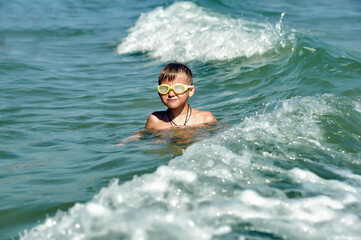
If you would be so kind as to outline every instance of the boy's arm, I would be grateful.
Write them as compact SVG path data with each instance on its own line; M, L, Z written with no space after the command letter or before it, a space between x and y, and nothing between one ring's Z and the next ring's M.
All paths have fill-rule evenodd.
M124 139L116 144L114 145L117 146L122 146L126 143L136 141L141 137L142 133L139 131L136 132L132 135Z
M132 135L124 139L116 144L115 146L122 146L126 143L134 141L137 141L142 135L143 131L137 131ZM155 121L157 118L152 114L149 115L145 128L152 129L150 128L155 128L152 126L156 126Z

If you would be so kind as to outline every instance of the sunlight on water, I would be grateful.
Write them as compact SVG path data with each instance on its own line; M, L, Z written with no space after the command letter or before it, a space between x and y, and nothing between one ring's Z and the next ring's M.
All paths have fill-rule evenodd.
M360 208L358 200L361 196L361 186L353 180L359 176L347 171L339 171L337 166L328 165L327 170L332 174L340 176L341 180L328 180L316 174L312 166L323 166L322 162L317 163L316 159L301 152L305 147L314 149L331 158L328 150L331 146L325 142L323 130L319 120L326 114L337 114L331 94L318 97L295 98L266 105L265 112L247 118L239 124L211 138L195 143L186 149L184 154L170 161L168 165L159 167L154 173L140 176L120 186L116 179L89 202L85 204L78 204L66 213L60 213L23 235L22 239L37 239L41 238L54 239L64 238L71 239L107 238L111 237L131 239L152 239L156 238L169 239L210 239L237 231L246 231L271 232L276 235L294 239L321 239L330 236L355 238L361 234L360 229L353 223L359 219L354 209ZM304 162L310 162L308 168L304 169ZM248 227L242 227L242 222L247 222ZM341 156L352 153L342 153Z
M205 0L185 2L159 0L139 1L50 1L46 5L43 0L0 1L0 74L1 78L0 163L0 239L116 239L133 240L204 239L208 240L251 239L358 239L361 234L359 226L361 222L361 102L360 95L361 61L358 48L361 11L353 1L329 1L325 4L315 1L227 1ZM168 61L184 61L194 73L198 93L189 102L194 108L210 111L218 118L217 124L183 129L173 128L163 131L148 131L143 128L149 113L164 108L154 87L159 72Z

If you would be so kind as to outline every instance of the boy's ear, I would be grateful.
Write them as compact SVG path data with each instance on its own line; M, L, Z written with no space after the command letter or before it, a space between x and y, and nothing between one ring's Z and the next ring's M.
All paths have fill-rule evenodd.
M192 97L194 94L195 91L195 87L194 84L192 88L189 88L189 97Z

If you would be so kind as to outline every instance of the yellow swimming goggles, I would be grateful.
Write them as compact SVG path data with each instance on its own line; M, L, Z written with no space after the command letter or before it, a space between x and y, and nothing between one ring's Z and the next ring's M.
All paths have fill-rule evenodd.
M166 94L171 90L178 94L181 94L185 92L190 88L193 88L194 86L195 85L190 85L180 84L178 83L171 86L167 84L164 84L158 85L157 89L160 94Z

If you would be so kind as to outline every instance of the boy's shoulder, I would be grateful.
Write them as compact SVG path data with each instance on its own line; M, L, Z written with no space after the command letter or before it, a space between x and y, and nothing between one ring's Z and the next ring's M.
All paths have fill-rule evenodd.
M207 111L203 111L195 109L193 109L193 111L192 115L194 121L199 124L213 123L217 122L216 118L214 116L211 112Z
M149 116L149 117L155 119L153 120L164 121L168 120L168 116L167 111L156 111L152 113Z
M164 125L167 121L167 116L168 118L167 111L157 111L152 113L151 113L148 118L146 125L146 128L153 129L160 129L165 128L161 125Z

